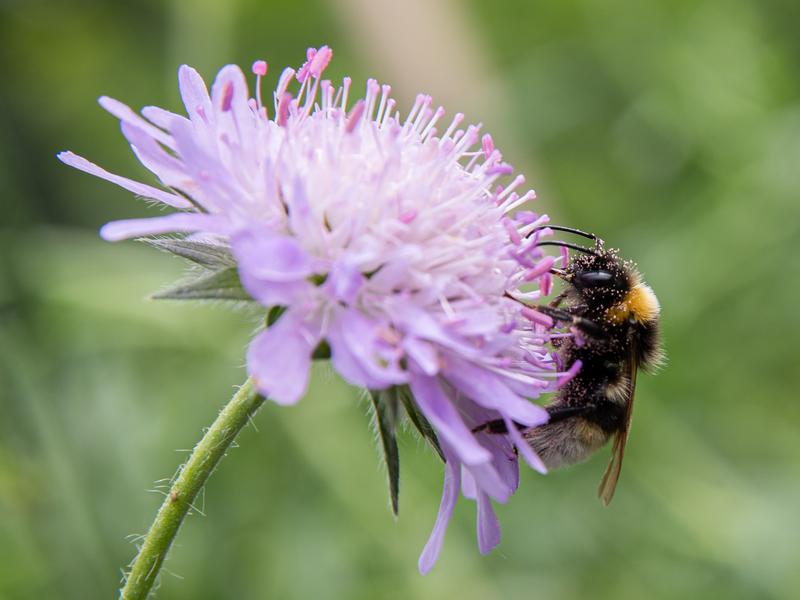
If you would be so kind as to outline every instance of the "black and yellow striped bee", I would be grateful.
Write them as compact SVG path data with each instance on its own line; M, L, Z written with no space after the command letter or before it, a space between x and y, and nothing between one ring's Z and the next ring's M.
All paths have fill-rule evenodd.
M612 456L599 486L598 495L605 505L611 501L618 481L630 428L638 369L652 372L663 360L659 329L660 305L652 289L644 283L634 263L621 258L616 250L604 248L604 242L595 235L567 227L551 226L548 228L582 236L594 241L594 248L588 248L562 241L542 241L539 245L556 245L577 251L562 269L551 269L552 273L564 281L565 288L549 305L529 307L550 317L555 323L570 326L575 335L561 340L558 349L561 365L572 365L580 361L581 367L575 376L562 387L545 407L551 417L547 423L523 431L523 436L550 469L583 461L614 437ZM502 422L490 422L478 428L500 433L506 430Z

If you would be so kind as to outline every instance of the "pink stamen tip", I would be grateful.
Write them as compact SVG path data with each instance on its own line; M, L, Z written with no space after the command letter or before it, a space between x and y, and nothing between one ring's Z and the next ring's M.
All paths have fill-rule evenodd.
M288 120L289 110L293 98L290 92L285 92L280 99L278 106L276 118L276 123L280 126L285 126Z
M295 75L294 69L288 67L283 70L279 79L275 94L279 100L288 88L291 82L291 78Z
M549 275L549 271L552 267L555 261L555 258L551 256L547 256L537 263L537 265L526 273L523 279L526 281L532 281L545 274Z
M557 387L561 387L574 378L578 373L582 367L582 360L577 359L565 373L557 380L556 385Z
M417 216L417 210L410 210L405 212L399 216L399 219L402 223L407 224L411 223Z
M484 154L488 158L492 154L495 149L494 143L492 138L490 134L485 134L482 139L482 147Z
M296 75L296 79L301 83L305 81L309 75L311 63L315 56L317 51L315 48L307 48L307 60L297 72Z
M309 75L311 63L315 56L317 51L313 48L307 48L307 60L297 72L296 79L301 83L305 81Z
M527 225L534 222L538 219L538 215L536 213L529 211L517 211L514 216L515 220L525 225Z
M569 329L572 334L574 342L577 347L583 347L585 344L585 339L580 331L577 327L573 326Z
M542 296L549 296L552 290L552 277L549 272L542 274L540 281L540 289Z
M265 76L268 69L268 65L266 61L258 60L253 63L252 68L252 72L256 75L261 76Z
M521 245L522 239L515 225L511 220L507 218L503 220L503 224L508 234L510 239L514 245Z
M221 108L223 112L228 112L231 108L232 101L234 90L233 83L229 81L224 84L222 95L221 104Z
M365 106L365 102L363 99L359 99L351 111L347 118L345 130L348 133L352 132L358 124L364 112Z
M319 78L324 70L326 69L332 58L333 52L328 46L323 46L315 52L314 56L310 58L309 69L312 76Z
M562 246L560 250L561 254L561 266L565 268L568 266L569 262L569 253L567 248L563 246Z
M536 324L540 325L548 329L552 328L554 324L553 319L549 316L539 312L531 308L525 307L521 309L522 316Z
M517 326L517 322L513 320L512 320L503 324L500 329L502 333L507 334L508 334L515 330Z
M513 173L513 167L506 163L501 164L497 165L491 167L486 171L487 175L509 175Z

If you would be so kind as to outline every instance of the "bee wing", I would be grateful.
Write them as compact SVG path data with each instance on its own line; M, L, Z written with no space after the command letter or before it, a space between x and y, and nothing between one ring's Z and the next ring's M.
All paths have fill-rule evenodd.
M638 366L637 356L635 344L632 344L626 364L628 377L628 384L625 415L622 427L615 437L611 458L599 485L598 496L606 507L610 503L613 497L620 474L631 423Z

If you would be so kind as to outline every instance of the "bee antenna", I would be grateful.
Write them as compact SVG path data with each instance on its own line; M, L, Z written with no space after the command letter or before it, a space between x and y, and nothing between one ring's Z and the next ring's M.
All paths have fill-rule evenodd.
M543 245L560 246L565 247L587 254L598 256L598 253L594 250L564 241L543 241L536 244L540 246Z
M529 236L536 232L541 230L548 229L567 232L584 237L590 239L594 241L598 241L598 237L594 234L590 233L574 228L564 226L550 225L547 225L534 228L528 235Z

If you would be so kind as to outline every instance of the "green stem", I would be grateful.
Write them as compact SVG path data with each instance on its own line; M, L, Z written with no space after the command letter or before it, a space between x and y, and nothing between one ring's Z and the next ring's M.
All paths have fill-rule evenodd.
M248 379L223 409L197 445L179 473L158 512L155 519L146 536L119 597L124 600L145 600L157 578L173 540L199 492L203 487L216 466L243 427L264 401L255 388L252 381Z

